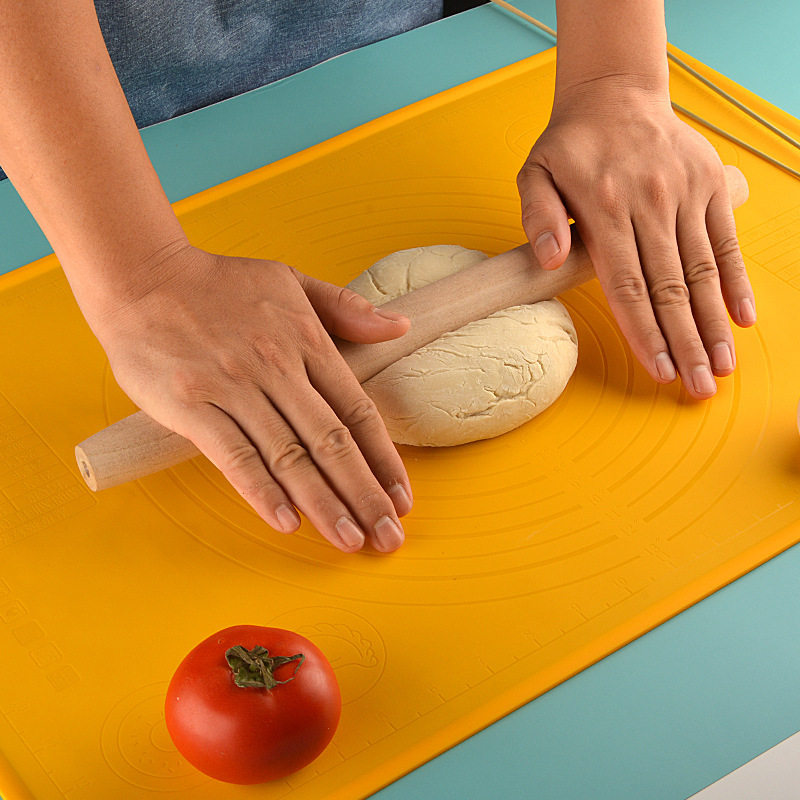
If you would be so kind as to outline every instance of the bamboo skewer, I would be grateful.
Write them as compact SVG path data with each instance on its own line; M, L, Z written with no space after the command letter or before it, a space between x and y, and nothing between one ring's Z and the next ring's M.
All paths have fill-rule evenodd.
M668 51L666 57L739 109L796 148L800 149L800 142L762 116L693 68L683 60ZM675 110L738 145L771 164L800 179L800 172L708 121L672 101L672 105ZM556 39L558 32L504 0L490 0L496 5L507 10L511 13L535 26L536 28Z

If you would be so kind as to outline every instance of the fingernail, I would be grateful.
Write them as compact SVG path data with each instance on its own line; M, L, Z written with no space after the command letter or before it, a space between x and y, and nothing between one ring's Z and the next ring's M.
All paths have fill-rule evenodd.
M384 516L378 520L374 529L381 549L387 552L395 550L404 540L404 533L397 523L388 516Z
M749 298L741 301L739 307L740 316L743 322L747 324L752 324L756 322L756 313L753 302Z
M720 342L712 348L711 355L712 364L716 370L730 370L734 369L734 360L732 351L727 342Z
M406 318L403 315L387 310L378 307L374 307L373 312L377 315L393 322L398 322Z
M343 517L338 520L335 527L339 537L343 545L348 548L358 545L363 545L365 538L363 532L357 527L353 521L346 517Z
M542 266L556 256L560 251L560 247L553 233L548 231L541 234L536 240L534 247L534 251L537 259Z
M655 358L655 363L657 371L661 379L667 381L671 382L675 380L677 376L676 370L670 357L666 352L661 352Z
M707 366L703 365L694 369L692 375L692 380L695 391L699 394L703 394L710 395L716 392L716 384L713 376L710 370Z
M287 533L293 532L300 526L301 522L294 509L286 504L283 504L276 509L275 513L282 530Z
M399 517L409 513L413 505L411 498L403 485L398 483L390 486L387 492L392 500Z

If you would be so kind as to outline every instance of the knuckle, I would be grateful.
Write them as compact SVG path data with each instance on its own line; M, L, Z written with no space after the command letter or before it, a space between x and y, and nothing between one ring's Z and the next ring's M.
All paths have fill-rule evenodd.
M664 352L667 348L664 337L657 325L645 324L637 333L637 341L646 353L650 354L654 357L659 353Z
M220 460L219 467L223 473L247 473L256 468L263 467L263 463L259 454L253 445L248 442L242 442L232 445L227 445L224 449Z
M196 404L208 401L210 393L208 377L202 375L191 369L177 369L170 375L170 385L172 394L184 404Z
M342 459L350 455L354 445L354 441L348 429L343 426L330 429L321 435L316 442L315 451L325 458L337 460Z
M524 227L529 223L548 216L552 214L552 207L547 201L536 198L532 198L525 201L521 211L521 219Z
M242 360L240 352L233 353L229 351L224 351L217 356L219 360L219 368L224 376L238 385L252 383L254 371L252 364L248 364Z
M296 292L301 285L302 281L306 276L295 268L285 262L265 259L265 268L274 284L282 286L286 290L290 292Z
M677 343L675 348L678 361L688 366L690 370L697 366L709 366L709 359L705 349L699 338L695 335L687 338Z
M309 501L314 514L318 518L322 520L330 521L331 523L346 512L338 498L329 491L325 491L317 494Z
M311 314L305 314L298 317L294 322L294 326L296 333L300 338L304 345L315 351L322 347L325 342L330 342L318 317ZM341 303L341 298L336 302Z
M291 439L286 440L275 443L269 457L270 465L270 470L279 473L292 472L309 464L309 456L305 449L297 440Z
M643 275L631 270L620 270L611 276L609 283L609 291L618 301L631 304L641 302L648 298L648 288Z
M394 508L385 492L377 486L368 486L359 493L357 503L358 509L371 509L379 513L387 513L390 515L394 513Z
M285 358L285 348L276 339L273 335L266 333L254 334L250 342L251 347L263 362L272 366L282 366Z
M253 335L250 341L250 349L254 356L253 372L260 375L265 369L270 373L276 373L281 376L287 376L292 372L295 361L296 349L291 338L286 336L277 336L270 333L264 332ZM241 375L244 371L240 368L236 373Z
M722 237L715 242L713 248L716 259L721 262L735 266L740 266L744 269L743 261L742 260L738 241L736 235L730 235Z
M713 348L719 343L727 343L731 350L735 352L735 346L732 347L730 327L726 321L720 320L707 325L703 330L703 338L710 343L707 348L701 342L702 351L699 355L707 361L712 359Z
M371 305L365 299L355 292L346 288L338 288L337 306L344 311L353 311Z
M627 207L628 205L624 190L616 180L609 176L605 176L598 181L596 192L596 197L599 208L607 215L613 217L617 217L624 214L627 216Z
M236 487L242 497L246 499L251 498L262 498L267 497L273 494L275 489L275 483L268 477L264 476L247 482L240 481L237 487Z
M718 271L716 263L706 257L700 257L695 259L687 260L683 265L685 280L688 285L705 283L718 281Z
M350 406L343 420L348 427L371 426L380 420L380 415L376 405L370 397L364 395L355 399Z
M725 169L715 149L708 140L703 137L699 140L704 157L699 159L694 163L695 173L704 186L712 185L718 187L723 191L727 191L727 185Z
M670 183L666 175L659 173L648 175L644 180L643 187L647 203L652 207L661 210L669 207L672 193Z
M541 165L535 161L527 160L522 166L518 172L516 178L517 186L520 187L524 186L527 182L539 175L543 169Z
M682 277L667 276L654 281L650 289L650 296L654 305L658 305L664 307L684 305L689 303L690 295L688 287Z

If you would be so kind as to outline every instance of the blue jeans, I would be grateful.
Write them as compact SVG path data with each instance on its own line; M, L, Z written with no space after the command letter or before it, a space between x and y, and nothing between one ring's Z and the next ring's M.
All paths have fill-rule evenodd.
M442 16L442 0L95 0L95 7L109 53L138 126L142 128L266 84L302 70L331 57L434 21Z

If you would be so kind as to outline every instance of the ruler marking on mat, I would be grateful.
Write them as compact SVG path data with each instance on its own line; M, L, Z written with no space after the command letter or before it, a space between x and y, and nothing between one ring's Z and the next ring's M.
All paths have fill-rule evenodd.
M97 502L86 487L66 466L27 420L15 408L7 397L0 393L0 406L5 412L12 408L15 422L6 426L2 441L2 463L0 495L0 548L8 546L94 506Z

